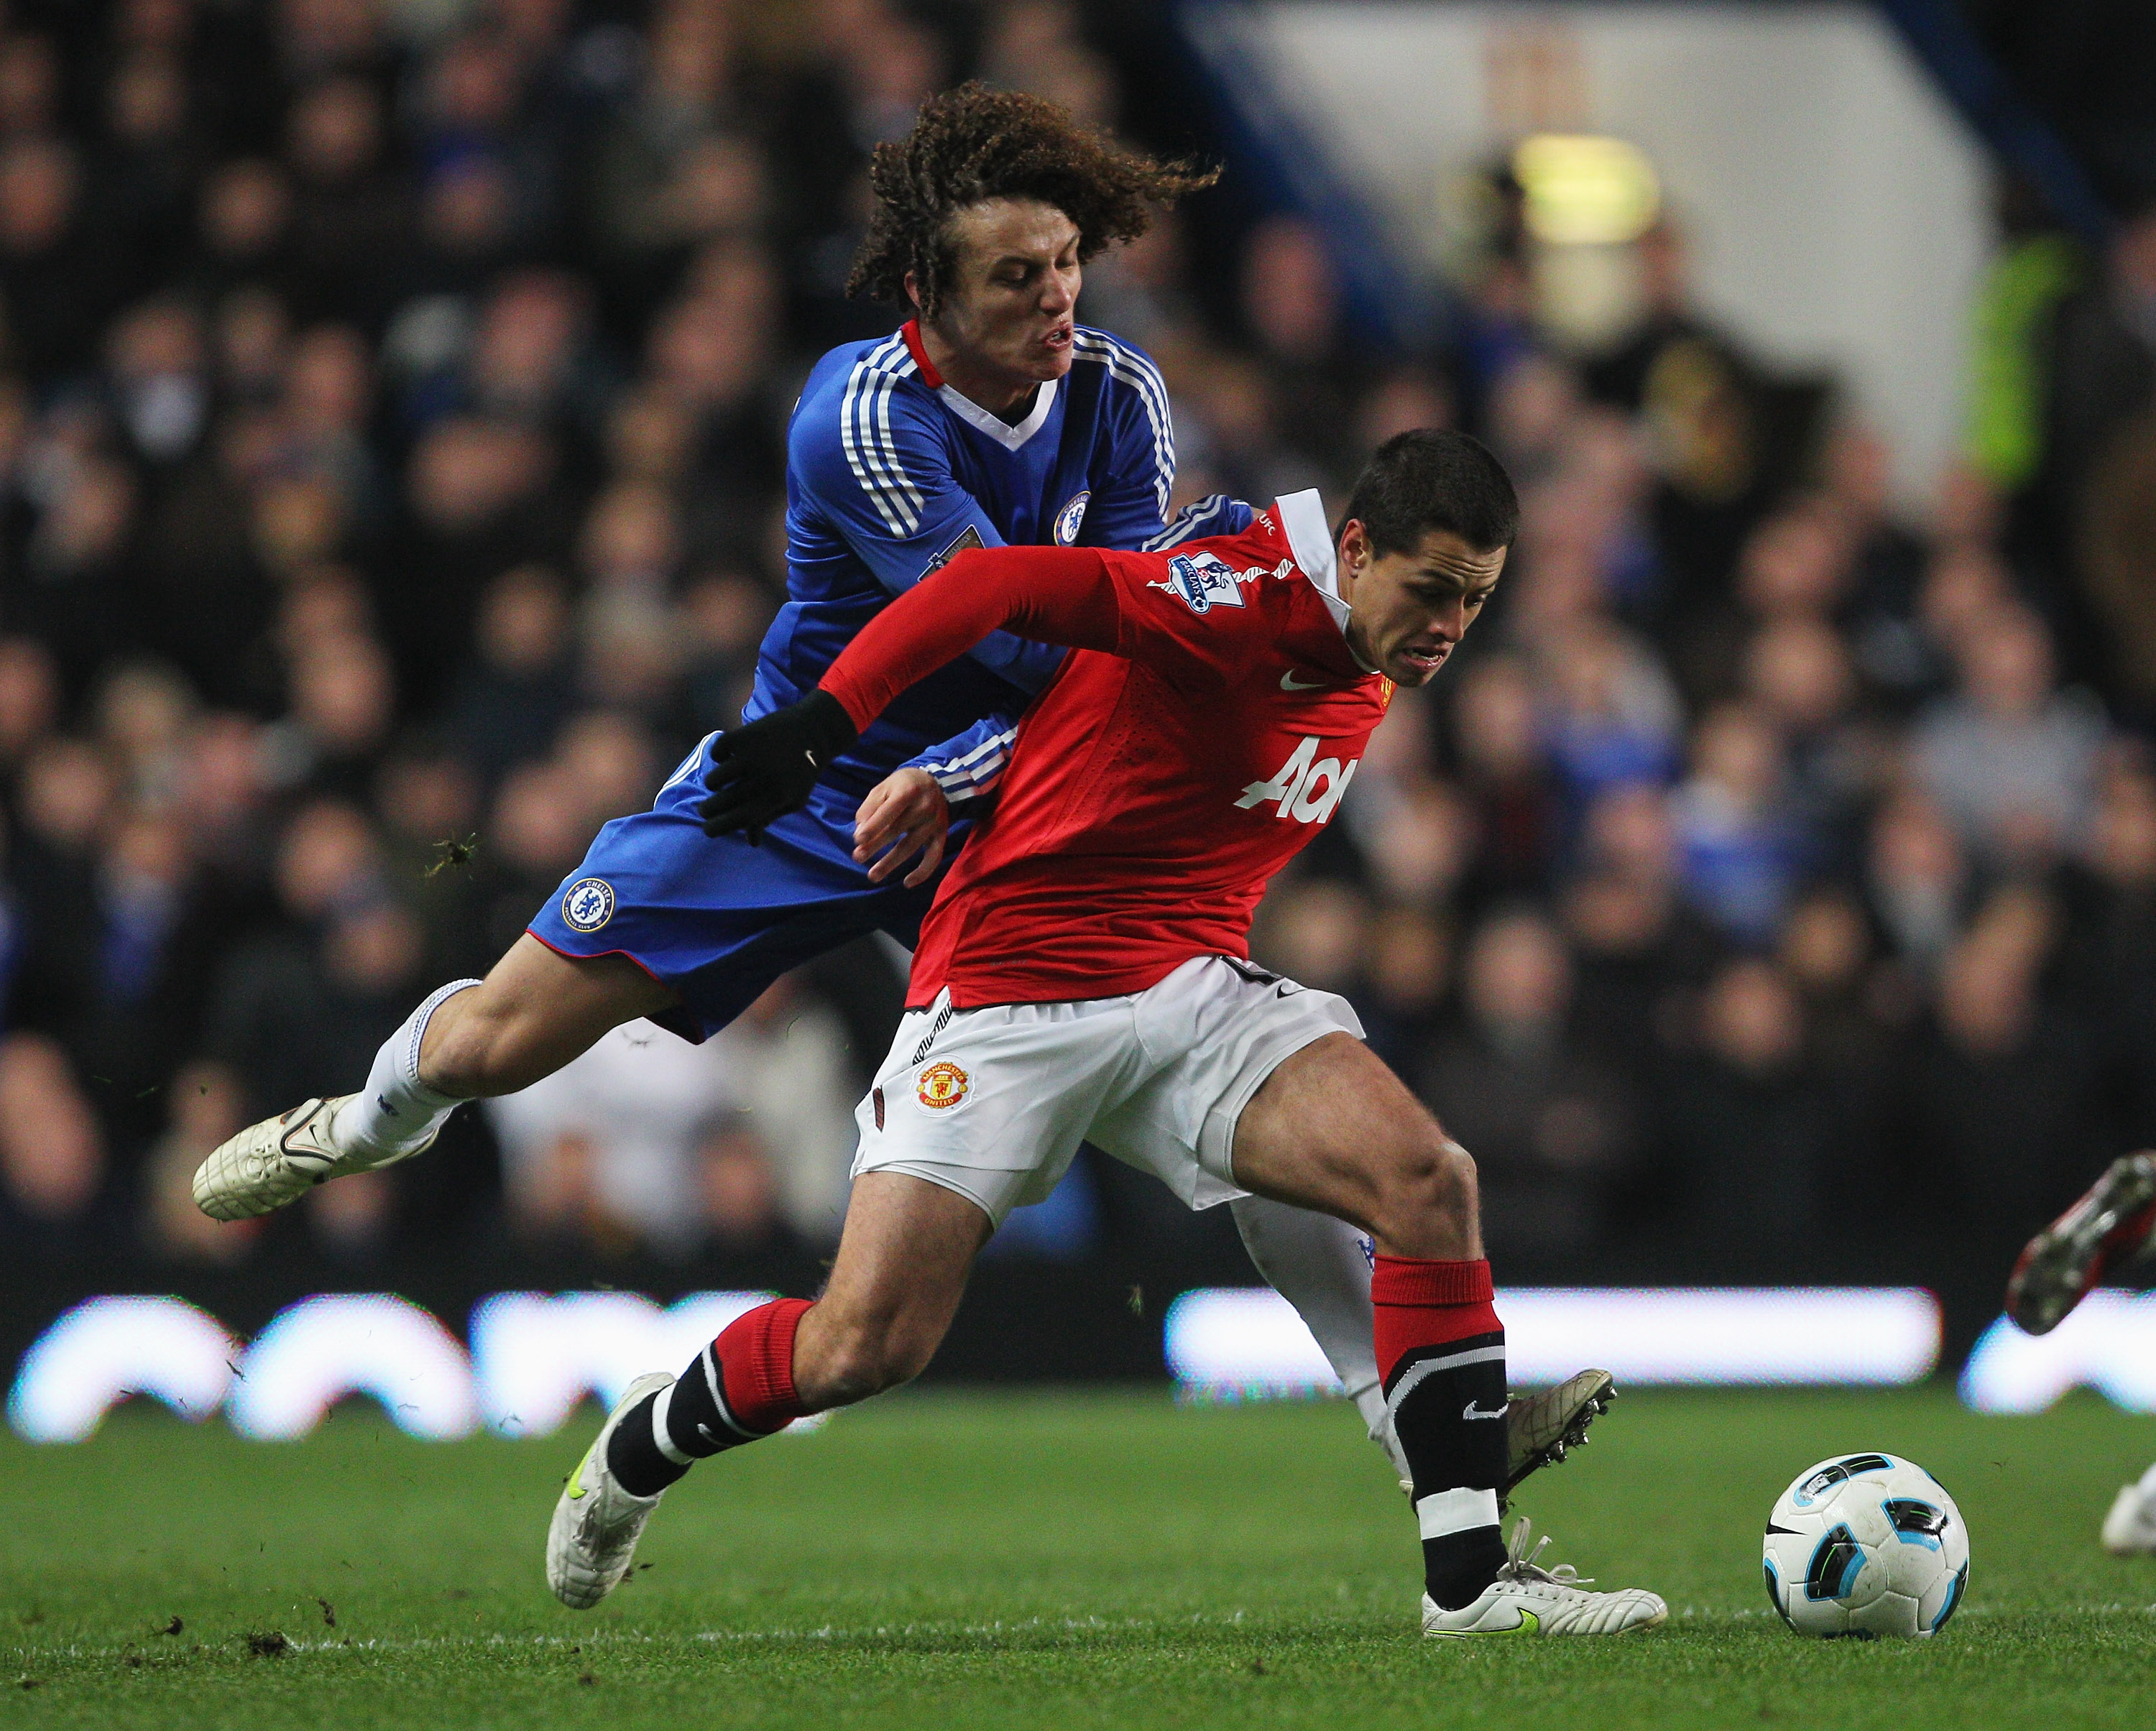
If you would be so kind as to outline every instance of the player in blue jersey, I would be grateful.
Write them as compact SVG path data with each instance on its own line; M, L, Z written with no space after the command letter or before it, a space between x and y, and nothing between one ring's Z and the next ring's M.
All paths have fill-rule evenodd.
M1041 99L969 86L929 102L906 139L879 149L871 171L877 205L850 286L910 305L916 315L889 338L834 349L812 371L788 429L788 599L762 643L748 720L803 697L869 617L961 549L1021 542L1130 547L1242 528L1248 507L1214 499L1167 525L1175 458L1165 386L1142 352L1074 319L1084 261L1144 231L1152 205L1170 203L1212 177L1120 150ZM726 1025L788 970L865 934L882 931L911 948L949 836L962 838L967 803L993 793L1016 717L1059 665L1060 651L997 636L911 690L827 771L814 802L753 838L706 836L699 812L713 740L690 754L647 811L608 823L581 865L485 981L452 981L429 996L382 1047L357 1093L311 1100L236 1135L203 1163L193 1191L204 1211L224 1220L267 1213L328 1180L420 1154L457 1104L531 1086L622 1023L642 1017L696 1041ZM1252 1197L1234 1206L1253 1258L1303 1315L1382 1440L1383 1402L1370 1345L1368 1266L1352 1233L1328 1218ZM1607 1383L1517 1411L1522 1469L1561 1454L1596 1409Z

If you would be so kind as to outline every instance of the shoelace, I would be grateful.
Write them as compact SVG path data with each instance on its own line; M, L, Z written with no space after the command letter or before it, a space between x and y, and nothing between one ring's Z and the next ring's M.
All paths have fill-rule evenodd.
M1548 1584L1564 1587L1578 1587L1591 1584L1594 1578L1579 1576L1573 1565L1562 1563L1544 1568L1536 1560L1553 1539L1546 1534L1528 1549L1528 1542L1532 1531L1530 1522L1523 1515L1515 1524L1507 1543L1508 1561L1499 1571L1500 1578L1522 1584Z

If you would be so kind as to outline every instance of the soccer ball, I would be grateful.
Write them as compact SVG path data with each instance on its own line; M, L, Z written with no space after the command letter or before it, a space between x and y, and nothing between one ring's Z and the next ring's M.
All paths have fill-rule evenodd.
M1930 1636L1943 1626L1961 1601L1970 1567L1968 1533L1953 1500L1930 1474L1912 1462L1876 1452L1833 1457L1807 1470L1778 1499L1766 1528L1763 1564L1766 1590L1778 1615L1799 1634L1823 1637Z

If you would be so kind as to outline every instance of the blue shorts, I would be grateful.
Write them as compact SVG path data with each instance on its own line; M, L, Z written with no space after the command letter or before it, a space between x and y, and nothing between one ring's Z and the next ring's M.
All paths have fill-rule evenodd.
M651 810L608 822L593 841L583 863L526 928L541 943L570 957L624 955L677 994L682 1007L651 1019L697 1043L727 1025L787 971L863 935L880 930L913 948L937 880L907 890L896 880L873 885L850 854L855 795L821 788L808 808L781 819L752 847L742 835L707 837L699 815L712 739L707 739L661 790ZM952 850L968 825L952 825Z

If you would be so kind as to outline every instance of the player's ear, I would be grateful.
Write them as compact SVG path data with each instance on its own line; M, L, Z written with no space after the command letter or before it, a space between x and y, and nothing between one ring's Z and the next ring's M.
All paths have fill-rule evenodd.
M904 291L916 316L920 315L921 305L921 296L916 273L909 269L903 279Z

